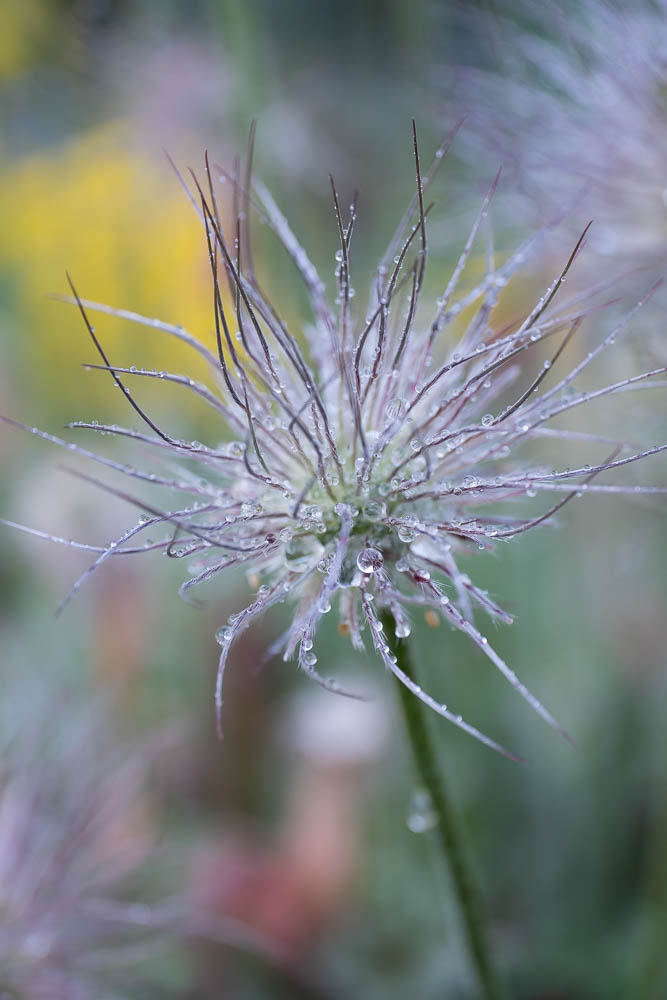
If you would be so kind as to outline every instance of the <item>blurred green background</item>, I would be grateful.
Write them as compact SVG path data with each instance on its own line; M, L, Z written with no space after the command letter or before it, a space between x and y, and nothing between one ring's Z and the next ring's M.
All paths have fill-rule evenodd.
M206 253L196 218L165 157L201 169L204 148L225 165L244 150L250 119L259 119L256 166L323 274L333 284L335 233L326 174L332 170L344 195L361 190L355 259L361 288L413 191L409 117L416 116L426 150L459 115L455 100L432 83L442 69L481 58L485 41L455 7L418 0L237 2L6 0L2 6L0 196L0 389L3 413L58 434L67 419L127 420L119 398L84 362L94 360L76 311L48 296L64 292L66 268L84 296L180 323L209 343L211 322ZM138 985L117 995L190 997L475 998L476 992L464 953L448 881L427 834L410 831L414 782L390 683L374 659L356 657L329 621L319 640L319 663L365 674L379 688L376 714L359 724L358 746L347 733L343 705L331 725L350 752L340 753L325 740L331 713L289 663L260 664L263 650L283 627L280 612L243 637L228 674L224 743L215 740L212 692L217 658L214 631L249 593L245 578L228 578L209 588L207 609L198 612L177 600L183 567L163 558L117 561L100 572L58 621L52 612L89 557L3 528L0 537L0 638L6 687L35 677L110 701L120 744L135 741L171 720L186 720L177 757L152 775L152 851L132 893L188 895L270 932L279 924L296 955L290 974L232 948L189 937L137 966ZM557 740L458 635L424 626L414 632L432 689L459 706L465 717L530 760L524 769L495 756L434 717L431 725L464 820L511 996L528 1000L658 999L667 996L667 793L665 568L667 564L664 505L658 500L589 497L566 508L557 528L544 527L473 561L474 578L516 616L515 626L497 631L496 648L577 739L577 750ZM5 518L100 545L133 520L119 502L63 473L57 448L0 425L0 509ZM434 219L436 269L446 274L472 220L482 182L493 179L495 159L471 165L455 149L443 172ZM188 356L150 331L108 319L98 327L115 362L183 370ZM655 392L601 405L585 427L622 427L650 445L665 440L664 408ZM292 324L303 320L300 294L275 247L257 249L268 285ZM223 435L177 395L158 397L146 394L181 437ZM553 270L547 256L521 279L531 302ZM623 481L665 482L664 460L657 459ZM534 221L515 216L496 236L501 248ZM657 308L639 326L646 337L662 323ZM619 366L641 366L642 348L622 354Z

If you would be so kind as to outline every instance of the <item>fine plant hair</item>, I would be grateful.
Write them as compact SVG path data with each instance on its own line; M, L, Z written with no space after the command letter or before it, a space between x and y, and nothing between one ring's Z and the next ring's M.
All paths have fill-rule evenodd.
M586 316L603 307L612 279L567 296L561 286L576 263L590 228L586 226L550 284L512 319L498 319L498 298L553 227L552 222L498 262L488 213L500 175L489 186L456 263L434 303L425 292L432 202L426 198L454 134L448 136L425 166L413 122L412 147L417 186L370 283L365 306L355 307L352 258L358 214L357 195L346 205L330 177L333 224L337 233L334 303L327 298L323 281L266 187L252 179L253 127L245 166L229 172L205 159L203 174L178 175L201 221L209 262L216 351L211 351L183 327L82 298L70 277L70 292L99 360L87 367L107 372L143 425L142 430L78 419L67 427L123 437L154 456L148 465L130 466L35 428L7 421L118 473L147 491L139 493L79 472L73 474L136 507L141 516L122 535L103 547L57 538L17 524L21 530L90 552L95 559L61 603L61 609L107 559L156 552L187 561L188 573L179 594L190 601L195 588L234 567L244 567L257 588L254 598L217 631L221 648L214 705L220 732L224 671L235 639L260 615L288 598L296 603L288 628L267 652L295 658L302 672L328 690L353 697L363 695L318 672L314 638L321 620L337 601L340 631L361 651L366 636L389 671L424 705L486 745L516 760L513 754L426 691L400 665L383 626L389 613L399 640L411 633L410 611L424 613L432 624L442 621L466 635L515 690L555 731L567 734L503 659L474 620L477 612L509 625L513 619L460 566L467 554L487 551L551 520L575 498L611 494L664 494L664 487L598 480L602 473L615 472L667 449L667 444L644 446L558 425L561 414L581 413L599 399L660 384L664 365L590 389L576 385L627 331L657 286L650 287L592 348L580 338ZM209 381L112 362L91 321L93 313L105 313L179 340L207 363ZM250 238L251 213L272 229L298 272L310 304L312 322L296 332L290 329L256 273ZM148 378L187 391L204 401L211 413L211 437L233 436L223 445L178 439L137 401L131 384ZM535 448L556 440L606 448L604 459L561 470L534 459ZM467 278L474 245L486 235L486 271L474 280ZM176 498L166 507L148 492L157 485ZM232 191L232 206L223 205L221 191ZM535 374L535 354L549 353Z

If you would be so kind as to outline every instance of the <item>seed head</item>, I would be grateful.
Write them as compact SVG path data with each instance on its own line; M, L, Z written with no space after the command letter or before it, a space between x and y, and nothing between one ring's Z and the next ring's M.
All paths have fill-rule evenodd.
M141 431L81 421L69 426L127 437L169 461L169 472L126 466L38 431L34 433L113 468L138 482L164 487L184 498L173 510L107 485L103 487L142 509L141 521L104 548L64 602L101 563L115 555L159 550L186 560L190 574L179 590L183 597L231 567L244 567L256 588L255 598L216 633L221 649L215 699L219 726L224 672L234 641L261 613L289 598L295 605L290 625L269 652L296 657L301 670L327 689L353 694L317 671L315 636L322 618L337 604L341 632L363 650L365 633L389 670L431 709L493 748L507 752L421 688L401 670L382 627L382 612L392 614L398 639L410 635L412 611L420 610L431 624L440 619L467 635L524 699L556 730L561 727L500 657L474 620L475 609L509 625L511 617L461 569L461 559L546 522L574 498L597 493L660 493L660 488L594 482L600 473L634 463L667 447L644 448L557 426L559 417L603 397L649 384L664 366L591 390L574 385L625 330L652 290L592 349L580 348L572 368L563 363L587 313L596 307L592 292L563 297L561 286L582 247L588 226L548 288L510 323L497 320L498 295L534 249L541 233L521 245L501 263L496 263L487 215L499 176L491 183L457 263L434 304L423 293L428 254L426 195L452 137L437 150L429 168L423 172L413 126L416 191L373 277L366 308L353 307L351 252L357 217L357 198L344 210L332 177L333 214L338 234L335 304L330 306L321 278L265 187L250 182L251 145L244 177L232 176L206 162L204 186L192 175L191 197L203 225L210 265L216 354L181 327L81 299L72 291L102 364L146 427ZM209 363L209 384L182 375L112 365L88 318L94 310L146 325L184 342ZM262 290L250 249L248 217L253 210L279 238L300 275L311 303L312 323L295 335ZM178 439L157 424L138 403L126 382L151 377L198 395L212 410L212 440L231 433L232 440L216 445ZM561 471L522 456L524 444L552 439L583 441L608 450L604 460ZM485 274L462 290L472 246L482 228L490 233ZM235 220L231 235L224 231L218 200L219 182L233 181ZM536 498L536 510L526 509L526 498ZM510 500L519 506L516 515L507 513Z

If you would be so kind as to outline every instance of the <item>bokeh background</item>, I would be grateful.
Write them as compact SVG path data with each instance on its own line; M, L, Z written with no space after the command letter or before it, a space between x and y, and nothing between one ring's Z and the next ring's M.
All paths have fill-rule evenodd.
M617 274L626 303L638 298L665 264L665 165L656 129L667 124L665 54L660 41L661 5L545 4L537 25L528 5L334 0L218 0L4 0L0 46L0 391L3 413L58 434L68 419L126 420L119 394L81 364L94 359L76 310L52 297L66 292L66 268L84 296L182 324L208 343L212 335L206 253L198 221L167 159L201 169L204 150L227 167L244 151L250 122L259 119L256 166L330 285L336 240L327 175L346 193L361 189L356 248L357 284L369 275L413 191L409 117L416 116L426 150L461 116L468 116L439 182L432 234L433 255L443 276L455 260L483 190L501 163L506 167L496 200L496 239L500 252L560 210L570 211L543 254L530 261L513 294L534 299L561 263L563 250L593 214L602 234L582 264L582 282ZM320 664L363 673L378 695L367 715L310 689L291 664L263 663L262 652L282 628L279 613L244 636L228 672L223 743L216 742L212 694L217 657L214 633L249 592L245 577L220 580L200 611L177 600L183 567L163 557L111 561L56 621L52 612L90 558L3 527L0 536L0 636L4 700L0 814L8 825L17 795L35 824L48 830L39 857L60 857L55 846L72 835L72 808L92 783L113 797L129 756L141 775L101 833L83 822L90 870L102 870L110 854L130 857L109 889L126 942L91 941L83 909L73 915L68 954L91 997L254 997L475 998L447 878L435 856L389 683L374 659L355 656L328 621L318 650ZM530 760L526 769L509 764L435 719L431 723L466 828L511 996L528 1000L658 999L667 995L667 664L665 507L660 499L597 497L570 504L558 521L474 561L475 578L517 616L515 626L497 631L497 648L577 739L577 750L557 740L457 634L421 626L414 633L431 685L460 705L465 716ZM0 511L4 517L68 538L104 545L132 519L122 503L67 475L56 447L0 424ZM613 399L574 424L657 445L667 438L663 393L658 390ZM103 317L98 328L116 363L192 372L187 355L148 329ZM599 379L665 363L664 310L658 295ZM259 263L284 315L298 328L304 312L290 269L273 246L258 246ZM185 437L214 437L219 430L178 392L157 393L144 396ZM13 901L29 929L17 946L39 965L45 908L25 909L26 888ZM664 458L627 472L624 482L666 482ZM70 881L88 899L98 888L82 877L74 856ZM88 719L102 705L105 739ZM0 925L12 910L0 885ZM44 758L56 761L48 795ZM0 863L13 857L0 831ZM593 340L606 318L588 324ZM626 61L608 56L614 42Z

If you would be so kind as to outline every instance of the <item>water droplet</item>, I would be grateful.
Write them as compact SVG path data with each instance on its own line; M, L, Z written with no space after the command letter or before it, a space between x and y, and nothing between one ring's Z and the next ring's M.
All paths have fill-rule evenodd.
M488 427L493 424L494 418L492 414L488 413L483 416L481 422L483 427Z
M360 571L365 574L373 574L383 566L384 560L381 552L377 549L373 547L369 547L361 550L357 558L357 566Z
M303 512L303 517L307 519L314 520L320 520L322 517L322 510L320 506L313 504L304 507Z
M398 396L391 399L386 408L386 415L391 420L398 418L402 413L404 409L404 399Z
M410 810L407 820L407 825L410 831L414 833L424 833L435 828L438 824L438 819L434 809L431 797L428 791L423 788L419 788L414 792L410 806Z
M215 636L216 641L221 645L225 644L231 640L233 636L233 632L231 628L225 627L221 627L216 631Z
M249 518L261 514L263 510L262 505L256 501L250 500L242 502L241 509L241 515L245 518Z
M379 520L385 516L387 511L386 504L380 501L368 501L363 508L363 516L367 519L373 521Z

